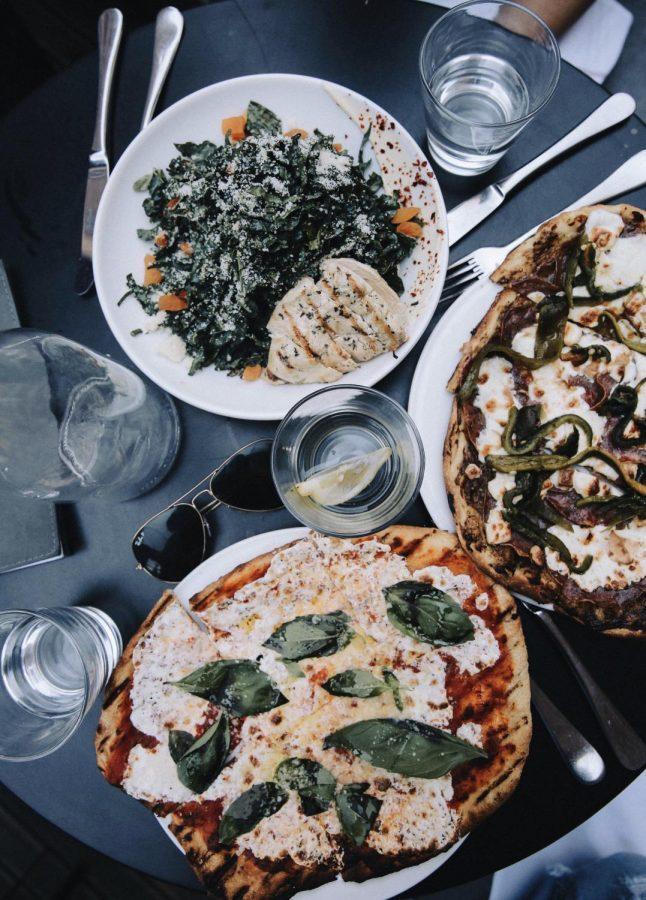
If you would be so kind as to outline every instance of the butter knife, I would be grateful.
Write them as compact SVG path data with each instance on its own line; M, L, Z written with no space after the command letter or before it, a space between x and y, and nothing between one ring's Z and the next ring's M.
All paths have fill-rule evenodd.
M74 288L77 295L85 295L93 286L92 260L92 242L95 221L100 199L108 179L109 169L106 144L107 127L111 89L117 56L122 33L123 17L121 11L115 8L111 8L104 11L98 19L99 76L98 81L97 113L88 170L83 215L81 253L78 264Z
M519 169L451 209L448 214L448 227L449 245L452 246L468 233L502 204L508 194L532 174L548 163L579 144L601 133L626 119L635 111L635 100L627 93L618 93L611 96L578 125L557 142Z

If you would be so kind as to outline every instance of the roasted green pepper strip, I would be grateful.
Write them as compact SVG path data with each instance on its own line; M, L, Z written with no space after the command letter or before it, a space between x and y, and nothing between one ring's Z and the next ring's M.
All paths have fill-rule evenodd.
M494 469L503 473L541 471L555 471L570 466L578 465L590 456L596 456L610 465L621 477L625 484L638 494L646 497L646 484L643 484L630 476L621 463L605 450L595 447L588 447L571 457L567 457L559 454L540 454L528 456L517 456L487 455L485 461Z
M571 573L576 574L582 574L587 571L592 563L592 555L586 555L580 565L576 565L566 545L557 537L546 530L539 527L521 511L512 506L506 507L503 512L503 517L517 533L543 548L547 546L556 551Z
M485 347L477 354L458 392L458 397L463 400L469 398L477 388L477 381L482 364L487 357L494 355L500 355L531 370L535 370L558 358L563 345L564 330L568 308L563 298L553 297L542 300L538 307L538 318L534 357L525 356L504 345L492 344Z
M609 363L611 360L611 353L605 345L598 344L583 346L576 344L567 347L566 354L562 354L562 359L574 362L575 365L584 363L587 359L591 358L594 360L603 359ZM577 357L581 357L577 364Z
M514 447L512 440L514 434L519 413L517 408L513 407L510 411L508 420L502 435L502 444L506 452L512 456L522 456L532 452L545 437L562 425L571 424L581 428L587 439L589 447L593 439L593 432L588 422L578 415L572 414L565 414L557 417L545 423L536 429L533 436L527 440L518 442ZM560 454L564 459L569 458Z
M624 494L604 497L595 496L579 498L576 502L576 506L582 508L590 506L601 507L604 523L608 526L614 526L627 521L637 516L642 517L646 515L646 498L632 495ZM608 517L608 513L615 513Z
M630 349L641 354L646 354L646 341L631 338L624 335L615 316L610 311L603 311L599 316L599 322L602 324L605 320L609 323L617 339Z

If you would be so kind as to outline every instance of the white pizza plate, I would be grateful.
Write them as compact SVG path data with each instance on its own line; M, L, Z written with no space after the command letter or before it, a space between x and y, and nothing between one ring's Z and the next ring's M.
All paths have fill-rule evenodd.
M449 508L443 474L443 445L449 422L453 399L446 386L461 357L461 348L489 308L500 288L488 279L482 279L467 290L451 305L430 335L418 362L412 382L408 405L408 410L420 433L426 455L426 465L420 492L423 502L437 527L449 531L455 531L453 516Z
M353 91L316 78L285 74L265 74L240 77L208 86L184 98L159 115L126 149L110 177L99 207L93 239L93 267L97 293L109 327L127 355L150 379L179 399L211 412L249 420L279 420L298 401L321 385L273 385L265 381L245 382L210 367L189 377L187 362L173 362L159 352L170 332L164 330L132 336L131 331L144 326L150 320L132 296L118 307L116 303L126 290L126 276L132 272L138 281L143 276L143 258L150 245L136 237L136 229L151 226L142 208L143 194L133 191L133 181L155 168L164 168L177 153L174 142L221 140L220 125L222 118L244 112L250 99L257 100L280 115L284 128L301 127L312 133L315 128L335 136L356 159L363 134L360 128L329 94L330 90L365 121L386 122L388 142L395 147L398 171L404 160L409 173L414 162L424 163L424 185L417 177L408 202L421 207L427 226L412 253L399 267L405 287L404 298L416 303L417 316L411 323L409 340L395 354L382 354L340 380L370 387L385 376L408 354L423 333L439 300L448 259L446 212L440 189L421 149L406 130L380 107Z
M182 604L187 605L191 597L209 584L239 565L280 546L303 537L310 531L302 526L268 532L245 539L218 552L201 564L174 589ZM447 851L423 863L387 875L372 879L367 883L344 882L341 878L312 890L300 892L295 896L302 900L351 900L369 896L371 900L387 900L413 887L442 866L466 838L462 838ZM163 819L158 819L160 825L180 850L180 845Z

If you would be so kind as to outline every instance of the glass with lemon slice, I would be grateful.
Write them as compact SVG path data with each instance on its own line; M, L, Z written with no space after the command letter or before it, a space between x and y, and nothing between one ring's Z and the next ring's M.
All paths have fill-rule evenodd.
M305 525L329 534L347 537L368 534L398 520L418 493L424 469L424 455L420 437L412 420L398 403L378 391L358 386L338 385L325 388L310 395L292 408L279 427L274 440L272 455L272 469L276 487L286 508Z

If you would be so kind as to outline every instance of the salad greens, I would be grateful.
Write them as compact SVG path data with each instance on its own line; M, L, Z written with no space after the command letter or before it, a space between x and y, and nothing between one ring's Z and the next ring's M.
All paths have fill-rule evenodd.
M403 289L396 268L414 247L414 239L397 231L392 218L399 205L397 197L384 194L380 177L363 158L367 133L356 161L329 136L316 131L308 137L283 135L279 117L253 100L247 108L245 139L233 142L228 132L221 146L209 141L176 143L178 153L165 170L157 169L134 182L134 189L148 193L142 205L153 227L137 231L140 238L154 243L147 261L148 278L141 285L132 273L127 277L127 296L133 295L151 317L164 310L163 325L183 340L194 372L208 365L237 374L250 365L265 364L270 341L266 325L276 304L301 276L317 277L320 260L332 256L349 256L374 267L398 292Z

